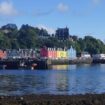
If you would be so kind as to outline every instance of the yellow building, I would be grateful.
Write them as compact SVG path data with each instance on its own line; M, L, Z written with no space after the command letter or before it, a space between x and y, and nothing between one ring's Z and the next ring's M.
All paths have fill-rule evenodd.
M66 59L67 57L67 51L61 51L60 53L60 57Z
M59 49L57 51L57 58L60 59L66 59L67 57L67 51Z

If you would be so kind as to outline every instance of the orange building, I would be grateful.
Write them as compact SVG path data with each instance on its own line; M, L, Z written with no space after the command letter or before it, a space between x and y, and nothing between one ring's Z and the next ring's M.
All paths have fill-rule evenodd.
M6 51L4 51L0 50L0 59L4 59L8 56L7 55Z

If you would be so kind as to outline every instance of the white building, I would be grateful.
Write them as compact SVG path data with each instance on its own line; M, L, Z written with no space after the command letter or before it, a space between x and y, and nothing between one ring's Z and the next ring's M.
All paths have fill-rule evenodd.
M82 52L81 54L81 58L87 58L85 59L90 58L91 58L91 55L87 52Z
M21 57L18 51L16 50L8 50L7 53L7 58L10 59L17 59L21 58Z
M93 59L105 59L105 54L95 54L91 57L93 57Z
M12 49L9 50L8 48L7 53L7 58L10 59L17 59L24 58L22 59L26 58L25 59L31 58L35 58L36 56L36 51L32 49L22 49L16 50L14 49L10 50Z

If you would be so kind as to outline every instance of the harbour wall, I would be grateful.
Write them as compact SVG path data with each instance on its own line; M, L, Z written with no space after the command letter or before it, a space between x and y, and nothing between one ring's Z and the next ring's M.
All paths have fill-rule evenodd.
M53 65L63 65L78 64L98 64L102 63L100 64L105 64L105 60L104 59L100 59L94 60L91 58L85 59L81 59L77 58L79 59L70 59L72 60L64 59L16 59L12 60L10 59L0 60L0 69L6 70L11 69L11 70L18 69L22 70L23 69L28 70L32 69L30 70L38 70L42 69L40 70L48 69Z

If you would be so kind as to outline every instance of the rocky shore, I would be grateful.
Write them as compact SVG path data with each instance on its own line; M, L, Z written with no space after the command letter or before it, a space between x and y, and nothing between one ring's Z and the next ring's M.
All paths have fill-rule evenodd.
M105 105L105 94L99 94L101 95L93 94L95 95L89 94L85 94L87 95L74 95L70 96L64 95L33 95L17 96L0 96L0 105Z

